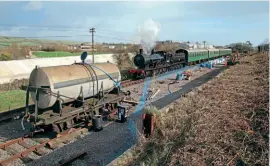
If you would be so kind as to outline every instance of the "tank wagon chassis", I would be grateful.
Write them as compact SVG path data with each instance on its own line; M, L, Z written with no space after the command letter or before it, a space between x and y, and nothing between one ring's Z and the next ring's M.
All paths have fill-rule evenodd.
M94 98L84 100L83 95L83 89L81 90L81 94L80 98L83 100L69 98L75 101L70 103L64 104L61 103L61 97L68 98L68 96L61 95L60 93L54 93L48 88L43 87L41 88L35 88L30 86L26 86L22 89L26 90L26 113L22 123L23 128L25 129L24 121L28 122L28 127L30 123L30 127L28 128L32 134L39 132L43 132L47 129L52 129L56 132L59 133L76 126L82 124L86 124L96 115L101 116L106 115L106 112L103 112L104 108L108 109L110 113L117 108L117 106L125 102L125 97L130 95L130 91L124 92L120 91L120 89L116 88L110 93L105 95L101 89L99 94ZM46 109L42 109L38 108L39 95L42 93L50 95L57 96L57 102L52 108ZM35 109L33 113L29 113L29 102L30 92L34 92L36 94L35 103Z
M116 111L117 108L122 109L121 105L124 103L128 103L125 99L125 97L130 95L130 91L124 92L120 90L120 86L114 79L119 79L119 74L112 73L108 75L109 68L112 72L120 70L114 65L109 63L99 64L99 67L93 65L81 63L76 63L72 65L40 68L35 67L30 76L29 86L24 86L22 89L26 91L25 115L22 120L22 128L30 130L31 135L37 132L53 129L55 132L59 133L78 125L87 125L91 119L106 117L111 113ZM30 94L35 104L35 110L30 112L29 107L29 102ZM59 78L67 81L58 85ZM50 83L46 82L48 81L53 81ZM128 107L124 107L124 109L128 109ZM70 70L76 74L71 73Z

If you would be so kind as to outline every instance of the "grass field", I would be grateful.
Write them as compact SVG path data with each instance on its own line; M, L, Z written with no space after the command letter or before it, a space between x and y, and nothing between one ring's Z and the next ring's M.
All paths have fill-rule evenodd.
M36 46L42 44L79 44L82 42L68 41L62 41L56 40L58 41L48 40L31 39L23 38L7 37L1 37L0 35L0 49L2 49L11 46L12 43L15 43L19 45L20 46Z
M62 51L57 51L55 52L33 52L33 56L34 55L37 57L41 57L39 58L44 57L58 57L73 56L77 56L82 54L78 53L73 53Z
M25 105L25 99L26 95L25 91L19 90L11 90L13 91L1 92L0 93L0 112L8 111L9 109L13 109L21 107Z

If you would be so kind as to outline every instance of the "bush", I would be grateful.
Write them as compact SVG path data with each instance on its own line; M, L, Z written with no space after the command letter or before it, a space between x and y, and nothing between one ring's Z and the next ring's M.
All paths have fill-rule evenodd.
M0 61L7 61L12 59L10 54L8 53L1 53L0 57Z

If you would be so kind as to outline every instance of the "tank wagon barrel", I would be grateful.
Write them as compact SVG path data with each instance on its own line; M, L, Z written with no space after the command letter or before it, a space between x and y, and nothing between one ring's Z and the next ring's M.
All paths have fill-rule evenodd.
M70 101L70 98L78 98L82 93L84 98L91 97L97 95L102 85L105 92L110 91L114 88L114 83L106 74L110 75L112 79L121 80L121 76L120 71L116 65L111 63L105 63L101 64L93 64L104 71L102 71L87 64L77 64L61 66L47 67L35 68L30 75L29 86L36 88L40 88L45 87L49 88L52 93L58 93L64 96L69 96L69 98L65 97L62 97L62 102L65 103ZM53 106L57 100L57 96L54 96L43 93L40 93L39 96L38 107L44 109ZM35 93L31 92L32 99L36 98ZM106 73L102 72L105 71Z
M22 120L22 127L24 128L24 122L27 118L27 124L30 124L32 131L42 131L50 125L56 132L60 132L72 127L75 122L82 123L86 123L96 115L103 115L104 111L108 113L114 112L116 108L121 107L119 104L124 103L124 99L126 95L130 95L130 92L125 92L121 91L118 81L121 81L121 74L117 65L110 63L98 63L94 64L76 63L75 64L69 65L46 67L37 67L31 72L29 80L29 86L23 87L26 92L26 112L25 116ZM30 113L28 108L30 95L35 104L35 111Z

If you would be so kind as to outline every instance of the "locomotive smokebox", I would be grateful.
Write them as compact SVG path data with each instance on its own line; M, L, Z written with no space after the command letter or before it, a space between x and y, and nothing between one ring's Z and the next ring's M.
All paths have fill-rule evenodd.
M139 55L140 53L142 56L143 52L143 49L140 49L139 51Z

